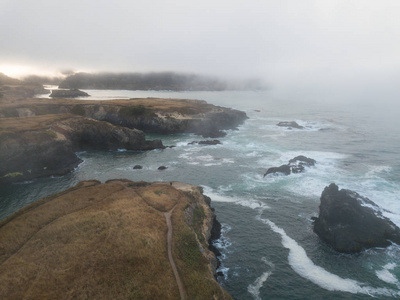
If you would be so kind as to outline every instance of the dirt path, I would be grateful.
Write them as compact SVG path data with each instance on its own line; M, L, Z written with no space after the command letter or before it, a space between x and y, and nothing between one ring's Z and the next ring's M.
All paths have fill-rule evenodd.
M176 205L168 212L164 213L166 220L168 230L167 233L167 240L168 256L171 267L175 276L176 281L179 289L180 295L181 300L185 300L187 299L183 284L181 280L172 255L172 228L171 217L172 213L176 206Z

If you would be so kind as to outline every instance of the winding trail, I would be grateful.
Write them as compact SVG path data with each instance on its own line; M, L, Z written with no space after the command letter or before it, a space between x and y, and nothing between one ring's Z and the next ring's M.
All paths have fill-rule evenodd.
M172 228L171 217L172 213L176 206L176 205L168 212L164 213L166 220L168 230L167 233L167 242L168 256L171 267L175 276L176 281L179 289L180 297L181 300L186 300L187 298L182 281L181 280L175 263L172 254Z

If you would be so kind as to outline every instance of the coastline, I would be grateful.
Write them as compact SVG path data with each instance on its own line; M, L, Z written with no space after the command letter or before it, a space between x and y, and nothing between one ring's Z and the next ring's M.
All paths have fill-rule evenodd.
M234 129L247 119L246 113L240 111L216 106L200 100L174 99L160 99L156 98L102 101L103 102L65 99L48 99L26 98L21 88L16 87L5 91L0 103L0 121L1 125L0 136L0 159L5 162L0 169L0 184L30 180L37 178L55 175L63 175L69 173L81 162L74 152L89 150L109 150L124 149L141 151L157 149L163 149L164 145L158 140L148 142L143 133L171 134L182 133L193 133L207 137L220 137L226 134L223 130Z

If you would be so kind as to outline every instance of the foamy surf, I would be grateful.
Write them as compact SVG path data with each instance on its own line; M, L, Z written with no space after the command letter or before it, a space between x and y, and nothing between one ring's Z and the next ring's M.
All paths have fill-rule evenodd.
M232 244L228 236L227 235L231 229L231 228L228 224L222 223L221 224L221 234L219 239L213 241L213 246L220 250L221 254L220 261L220 266L218 267L217 272L221 272L222 273L225 280L228 280L228 276L229 268L224 266L224 261L230 252L229 248L233 245Z
M335 291L348 292L354 294L378 295L393 296L400 296L400 291L386 288L373 288L354 280L347 278L342 278L330 272L319 266L315 265L307 255L304 249L293 239L288 236L284 230L268 219L263 219L260 217L259 219L266 224L269 225L272 230L280 235L282 239L282 245L289 250L288 262L293 270L302 277L312 282L322 288L331 291Z
M212 202L223 202L230 203L234 204L253 209L261 210L262 211L266 209L269 209L270 207L261 201L259 200L248 198L241 198L241 199L230 197L214 191L212 188L203 185L204 193L205 194L211 198Z
M385 265L382 270L380 270L376 271L376 276L381 280L387 283L394 284L396 284L399 288L399 281L391 271L397 266L395 263L389 263Z
M271 275L274 268L274 264L273 263L268 261L264 256L262 260L268 267L268 271L265 272L260 275L254 282L254 283L249 285L247 289L249 293L253 295L254 299L259 300L261 300L260 295L260 290L263 285Z

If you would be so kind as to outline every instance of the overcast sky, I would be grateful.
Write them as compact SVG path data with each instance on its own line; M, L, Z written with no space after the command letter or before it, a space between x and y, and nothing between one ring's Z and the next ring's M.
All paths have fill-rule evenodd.
M333 84L363 78L359 84L377 80L398 82L400 71L400 0L361 0L357 1L299 0L285 1L257 0L177 0L173 1L149 0L106 0L0 0L0 72L11 73L16 71L43 72L69 69L88 71L176 71L235 77L260 77L275 85L293 81L298 85L315 82Z

